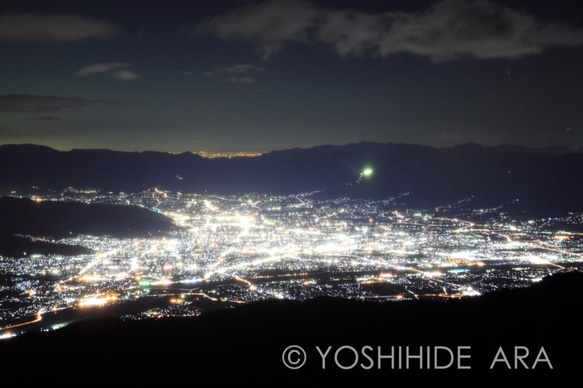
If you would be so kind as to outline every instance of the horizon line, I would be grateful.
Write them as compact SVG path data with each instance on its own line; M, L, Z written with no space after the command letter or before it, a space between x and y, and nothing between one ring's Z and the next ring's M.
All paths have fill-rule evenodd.
M185 151L167 150L143 149L139 150L123 149L117 149L100 147L90 148L75 147L67 149L59 148L49 145L34 143L10 143L0 144L0 147L24 147L28 146L32 147L45 148L60 152L81 151L86 150L131 153L140 153L149 152L175 154L177 155L187 153L212 158L224 156L225 157L244 156L253 157L273 152L291 150L305 150L323 147L345 147L366 144L415 146L438 149L444 149L468 146L487 148L492 148L511 147L535 150L554 149L563 149L583 152L583 148L575 146L557 145L535 146L524 145L512 143L503 143L495 145L487 145L474 142L467 142L450 145L441 146L418 143L402 142L395 142L389 141L385 142L375 141L362 141L340 144L325 144L306 146L292 146L285 148L279 148L261 151L242 150L232 151L183 150Z

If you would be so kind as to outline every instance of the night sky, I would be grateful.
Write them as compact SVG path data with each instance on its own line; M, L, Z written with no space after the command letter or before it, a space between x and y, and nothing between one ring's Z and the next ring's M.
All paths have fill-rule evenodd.
M271 150L366 141L422 144L442 147L472 142L484 145L514 144L537 147L552 146L583 147L583 12L578 1L536 0L511 1L475 0L245 1L14 1L0 0L0 144L35 143L66 151L75 148L103 148L126 151L219 152Z

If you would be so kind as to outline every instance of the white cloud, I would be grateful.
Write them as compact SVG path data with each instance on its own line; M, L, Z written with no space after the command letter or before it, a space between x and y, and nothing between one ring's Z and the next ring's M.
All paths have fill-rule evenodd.
M245 64L239 64L221 70L222 72L229 73L246 73L250 71L258 69L253 65Z
M103 73L109 73L115 78L123 80L134 80L140 78L137 74L130 70L125 68L132 66L130 63L122 62L109 62L107 63L100 63L89 65L83 68L76 72L76 76L81 77Z
M108 72L116 69L130 66L130 63L120 62L110 62L108 63L101 63L89 65L79 70L76 74L78 76L83 76L101 73Z
M240 84L251 84L256 82L256 78L248 74L259 73L266 71L264 68L249 64L238 64L228 67L204 72L204 75L210 78L217 78L225 80L226 82Z
M342 11L332 11L323 13L322 22L316 30L316 39L333 46L340 55L361 55L375 49L381 36L385 33L387 22L387 16L383 15L377 15L360 12Z
M228 82L232 83L243 84L251 84L255 82L256 81L255 78L247 76L242 76L244 77L232 77L228 79Z
M540 20L531 15L511 9L503 3L486 0L443 0L418 13L369 13L357 10L338 10L326 8L302 1L271 0L260 4L239 8L230 13L206 20L195 28L193 35L211 34L221 39L247 41L254 45L264 60L289 44L324 43L332 47L341 55L369 55L387 57L401 52L427 57L434 61L444 61L467 57L479 59L496 58L516 58L540 53L549 46L583 46L583 29L561 23Z
M118 79L125 80L134 80L140 78L138 75L131 71L126 69L122 69L117 71L113 73L113 76Z
M193 32L194 36L207 33L214 34L220 38L228 40L235 39L241 39L255 43L258 51L264 59L281 50L285 44L293 41L300 42L308 42L308 31L313 25L319 12L317 8L307 3L299 1L273 0L257 5L239 8L228 14L206 20L197 26Z

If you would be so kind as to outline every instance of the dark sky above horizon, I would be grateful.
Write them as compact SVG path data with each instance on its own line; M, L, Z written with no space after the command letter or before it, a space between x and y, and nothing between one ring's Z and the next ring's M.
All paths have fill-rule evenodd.
M297 1L210 1L62 1L0 0L0 144L38 143L62 150L77 148L102 148L131 151L259 151L365 141L412 143L442 147L472 142L484 145L513 144L538 147L547 146L583 147L583 12L576 1L423 0Z

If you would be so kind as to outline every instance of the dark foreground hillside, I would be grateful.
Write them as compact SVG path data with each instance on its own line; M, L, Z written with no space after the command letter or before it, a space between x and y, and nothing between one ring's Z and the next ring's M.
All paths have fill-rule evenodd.
M0 233L42 236L51 236L55 238L61 238L80 234L99 235L109 235L119 237L145 236L163 233L171 229L173 224L169 218L141 207L101 204L87 204L78 202L48 201L35 202L27 198L0 197L0 213L2 217L0 224Z
M99 236L107 235L119 237L148 236L160 235L166 233L173 228L172 220L165 216L140 207L102 204L87 204L78 202L48 201L36 202L28 198L0 197L0 255L10 257L21 257L27 254L52 254L75 255L89 253L90 249L80 246L72 246L61 244L54 244L51 240L83 234ZM33 241L23 236L47 237L47 241Z
M303 302L278 301L244 305L234 309L210 311L197 318L123 322L115 320L85 321L45 334L29 334L0 342L1 372L5 380L11 375L16 383L41 383L61 385L132 386L160 383L164 386L200 386L234 384L257 386L332 386L336 385L421 386L546 386L563 387L580 386L583 376L583 339L579 314L583 300L583 272L558 273L527 289L496 293L472 299L431 302L368 303L335 299L319 299ZM410 356L408 369L405 354L408 348Z

